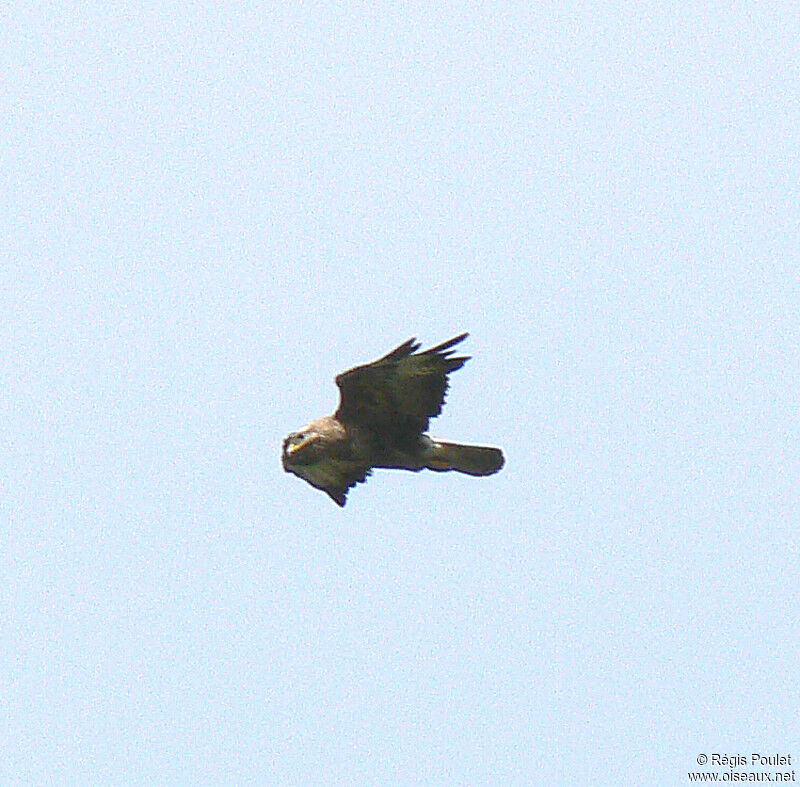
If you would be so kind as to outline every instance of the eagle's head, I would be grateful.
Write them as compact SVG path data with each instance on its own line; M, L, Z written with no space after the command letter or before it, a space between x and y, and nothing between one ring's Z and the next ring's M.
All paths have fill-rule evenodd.
M290 433L283 442L282 461L284 470L300 477L315 487L324 491L340 506L344 506L347 490L356 482L364 479L369 471L370 463L362 457L353 455L354 445L345 426L334 417L326 416L312 422L299 431Z
M323 452L321 443L322 437L319 433L309 426L297 432L290 433L283 441L282 462L284 469L288 470L295 466L312 464L320 459Z

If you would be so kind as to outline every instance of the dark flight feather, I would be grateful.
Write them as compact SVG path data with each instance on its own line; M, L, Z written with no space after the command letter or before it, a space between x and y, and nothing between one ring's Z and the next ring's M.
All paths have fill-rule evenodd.
M416 352L421 345L412 338L378 360L349 370L337 376L336 382L340 390L340 404L334 416L343 423L364 425L381 437L390 440L402 435L407 439L421 434L427 430L430 419L440 414L448 386L447 375L463 366L470 356L454 356L451 348L465 339L469 334L465 333L423 352Z

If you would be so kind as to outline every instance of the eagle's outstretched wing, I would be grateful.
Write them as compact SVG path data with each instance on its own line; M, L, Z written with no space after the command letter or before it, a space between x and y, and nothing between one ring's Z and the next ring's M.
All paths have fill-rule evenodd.
M401 442L414 438L427 430L429 421L441 412L448 384L447 375L463 366L469 356L454 356L451 348L465 339L468 334L464 333L427 351L416 352L421 345L412 338L383 357L371 363L353 368L337 376L336 382L340 390L340 403L334 417L344 424L367 428L380 439Z
M371 470L358 463L342 461L335 459L330 459L325 464L324 472L305 475L297 473L312 485L325 492L342 508L345 504L347 495L350 489L357 484L365 481L371 474Z

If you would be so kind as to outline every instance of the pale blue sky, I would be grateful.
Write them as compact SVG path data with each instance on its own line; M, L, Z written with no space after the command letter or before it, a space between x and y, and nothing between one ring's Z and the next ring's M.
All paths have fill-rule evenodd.
M542 4L10 4L2 12L0 394L1 779L5 782L63 784L685 784L699 753L800 752L799 356L800 12L792 3L556 3ZM494 478L378 471L342 509L279 467L283 435L336 407L335 374L417 335L427 347L465 330L471 362L454 375L446 409L430 430L438 436L503 446L508 465Z

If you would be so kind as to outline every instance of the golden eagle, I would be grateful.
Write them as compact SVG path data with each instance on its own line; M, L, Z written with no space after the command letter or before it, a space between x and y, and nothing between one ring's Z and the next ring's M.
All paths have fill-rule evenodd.
M371 468L447 471L453 470L476 476L492 475L503 467L504 459L501 449L444 442L424 434L431 419L440 414L448 385L447 375L463 366L469 357L454 356L452 348L469 335L464 333L429 350L417 352L421 345L412 338L375 362L353 368L337 376L336 383L340 390L340 404L334 415L319 418L298 431L290 433L283 442L282 463L285 470L298 476L329 495L340 506L344 506L348 490L371 474Z

